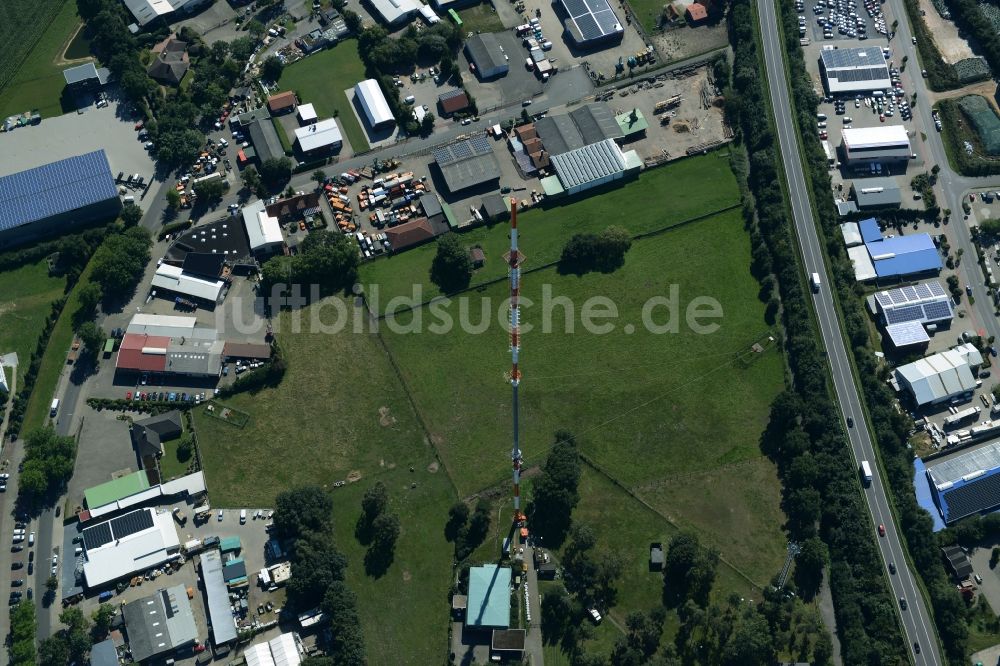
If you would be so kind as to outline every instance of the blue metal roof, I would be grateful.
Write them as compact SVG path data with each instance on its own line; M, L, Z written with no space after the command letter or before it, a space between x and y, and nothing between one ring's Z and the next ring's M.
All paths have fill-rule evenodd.
M940 254L928 234L924 233L883 239L879 241L866 244L877 274L878 278L906 275L940 270L942 266Z
M469 590L466 615L466 625L476 627L495 627L510 628L510 597L511 569L494 565L484 565L469 568Z
M858 223L863 242L866 243L875 242L881 240L882 236L879 227L875 218L871 218L862 220Z
M98 150L6 176L0 178L0 231L5 231L53 216L117 197L117 190L105 152Z

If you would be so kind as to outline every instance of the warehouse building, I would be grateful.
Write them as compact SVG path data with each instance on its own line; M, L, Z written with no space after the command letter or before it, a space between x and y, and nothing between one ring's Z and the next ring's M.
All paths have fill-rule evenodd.
M127 328L118 351L116 370L127 372L162 373L205 377L218 376L221 371L224 342L218 339L217 329L195 327L196 318L189 317L136 314Z
M285 154L276 130L269 116L265 118L259 118L249 124L246 128L257 160L261 163L273 158L283 158Z
M556 174L542 180L541 184L547 196L554 196L577 193L623 179L628 175L637 174L642 165L642 161L634 150L625 154L611 138L606 140L551 157L551 162Z
M165 658L181 649L193 647L198 641L198 632L191 605L184 585L177 585L166 589L161 589L149 596L124 604L122 611L127 633L129 649L134 662L143 663L156 657Z
M558 115L549 115L536 121L534 125L535 131L545 150L551 157L610 139L617 140L623 138L623 133L608 105L602 101L583 105L566 114Z
M117 215L121 208L121 203L107 157L103 149L89 153L61 160L38 167L0 177L0 247L36 240L47 235L63 232L76 226L103 219L109 220Z
M303 155L306 159L316 158L338 151L344 146L341 131L335 118L329 118L295 129L295 141Z
M447 232L449 228L442 215L434 218L419 217L386 230L387 243L391 252L399 252L428 242L437 236Z
M167 19L174 11L191 11L204 4L208 0L124 0L124 4L135 18L138 26L144 26L159 18Z
M467 58L480 80L488 80L504 76L509 70L508 60L495 35L490 33L474 34L465 43L464 50Z
M891 89L892 85L888 65L880 47L870 47L844 48L825 47L821 51L819 62L826 90L832 95L841 95L863 93Z
M63 70L64 79L67 87L73 92L82 92L102 88L107 82L111 72L106 68L97 68L93 62L91 62L71 67Z
M153 289L166 291L168 294L157 294L162 297L169 297L176 295L184 298L193 299L203 304L215 305L221 300L226 283L222 280L211 280L184 272L183 268L164 263L157 268L151 283Z
M243 652L247 666L298 666L304 658L305 649L299 635L294 632L286 632L268 641L255 644L250 646Z
M373 10L378 17L389 26L396 26L408 21L418 13L422 4L416 0L365 0L365 4Z
M912 153L908 135L904 125L881 125L876 127L858 128L846 128L842 130L842 141L841 148L846 164L853 166L868 163L904 162L911 159Z
M905 349L908 351L917 351L919 348L928 346L930 341L930 337L927 331L919 321L907 321L899 323L885 326L885 338L894 349Z
M867 178L862 181L854 181L851 186L851 195L860 210L880 208L897 208L901 206L902 200L899 186L894 178L882 177L880 178Z
M893 325L911 321L917 322L922 325L949 326L954 316L954 307L952 299L941 284L935 281L931 281L908 286L879 291L872 295L869 300L869 307L884 325Z
M171 514L167 512L158 513L153 508L143 508L86 528L81 532L86 556L83 565L84 580L89 588L98 588L139 572L143 572L180 557L180 544Z
M970 395L976 388L975 371L984 359L974 345L966 343L954 348L899 367L895 370L893 378L899 389L908 392L917 406L937 404L959 396Z
M510 629L510 608L511 568L494 565L483 565L469 568L469 591L467 605L465 627L475 629Z
M945 523L951 524L965 517L995 510L1000 504L1000 442L992 442L986 445L931 462L926 463L926 473L934 500Z
M624 28L607 0L558 0L558 4L565 16L563 23L565 33L577 48L588 49L620 42L624 35Z
M229 592L223 576L223 564L220 551L212 549L200 555L200 565L202 582L206 601L205 605L212 634L212 641L217 650L234 642L238 636L235 622L229 599Z
M942 267L940 255L930 236L925 233L920 233L884 238L875 219L871 217L856 224L863 244L848 247L848 254L854 266L855 276L858 281L881 280L896 280L909 276L932 274L938 274Z
M244 226L249 242L250 251L256 256L263 257L280 252L283 248L284 242L278 217L270 216L266 210L266 203L262 200L257 200L245 206L242 210Z
M367 79L356 84L355 89L356 99L362 110L371 130L377 130L390 127L395 124L395 120L383 93L376 79Z
M454 193L468 188L488 184L497 185L501 176L500 165L493 151L491 143L485 135L477 134L471 138L444 146L433 150L434 159L450 192Z

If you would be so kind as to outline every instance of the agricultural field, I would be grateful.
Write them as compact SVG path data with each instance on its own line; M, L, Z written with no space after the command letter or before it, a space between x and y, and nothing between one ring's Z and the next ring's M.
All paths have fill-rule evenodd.
M23 378L45 321L51 311L51 303L62 295L66 279L49 276L47 262L43 260L35 264L25 266L13 271L0 274L0 283L5 285L0 301L0 353L17 352L19 359L18 375L19 385Z
M0 4L0 118L36 109L46 118L64 113L61 99L64 83L61 61L63 51L81 22L74 0L38 0L32 3L21 0L6 0Z
M358 121L351 103L343 92L365 78L365 68L358 55L356 41L352 39L341 42L334 48L321 51L287 67L281 75L280 84L283 89L296 91L301 102L312 102L321 118L336 115L340 126L355 152L363 152L369 149L365 133Z
M574 199L542 209L530 209L518 215L519 233L526 258L522 269L526 271L558 260L565 242L575 232L598 232L613 222L636 234L661 229L695 217L736 205L740 202L737 184L729 166L727 152L714 152L644 173L637 180L603 194ZM422 297L417 302L429 299L441 293L429 280L430 267L436 252L436 244L428 244L397 255L366 263L362 269L362 280L373 297L372 285L377 285L378 311L384 313L384 305L395 296L412 296L416 287ZM505 277L507 268L502 259L509 246L508 225L499 224L489 227L480 227L461 234L462 242L468 246L481 245L486 256L486 265L472 276L472 287ZM655 193L655 201L650 201L647 193Z
M401 386L375 336L346 332L336 335L309 334L307 326L312 313L330 305L329 301L305 310L303 333L289 333L293 313L284 313L275 328L289 367L280 388L226 398L224 403L250 414L248 425L239 428L207 415L202 406L194 410L199 448L212 491L213 506L269 506L280 490L307 483L331 487L337 480L356 480L335 491L335 528L340 548L349 557L348 582L358 597L371 664L439 664L446 644L452 548L442 535L448 509L457 499L453 485L434 457ZM353 537L363 491L377 479L389 488L391 509L400 515L402 530L396 549L396 560L385 576L375 580L365 575L363 564L364 549ZM406 644L405 657L397 649Z

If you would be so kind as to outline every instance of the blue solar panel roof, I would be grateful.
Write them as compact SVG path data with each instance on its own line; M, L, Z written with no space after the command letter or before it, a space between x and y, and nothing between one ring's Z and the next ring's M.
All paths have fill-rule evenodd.
M69 158L0 178L0 231L10 230L16 227L117 197L117 190L105 152L99 150L86 154Z

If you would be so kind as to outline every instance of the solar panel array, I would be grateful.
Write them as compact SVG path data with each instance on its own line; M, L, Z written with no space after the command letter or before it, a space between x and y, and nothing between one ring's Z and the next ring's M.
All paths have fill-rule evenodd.
M492 148L486 136L482 134L477 134L471 138L433 150L434 159L440 167L444 167L459 162L491 153Z
M927 343L930 339L922 324L918 321L908 321L901 323L887 326L886 331L890 338L894 346L898 348L918 344Z
M560 0L571 21L575 24L583 41L597 40L613 34L621 33L623 29L614 11L606 0Z
M835 68L859 67L880 65L885 66L885 57L879 47L857 47L851 48L825 49L821 51L821 58L826 69Z
M994 471L984 476L942 493L947 506L946 521L951 522L967 516L1000 506L1000 474Z
M146 509L141 509L83 530L84 544L88 550L95 549L112 542L153 527L154 523L152 512Z
M107 158L103 149L5 176L0 178L0 231L4 231L117 197L117 191Z
M951 302L942 285L938 282L927 282L878 292L874 295L883 313L887 324L897 324L910 321L918 321L924 323L938 321L953 318L953 312Z
M840 82L849 82L868 81L884 79L889 79L889 71L884 65L880 67L873 67L843 70L838 70L828 73L829 77L835 79Z

